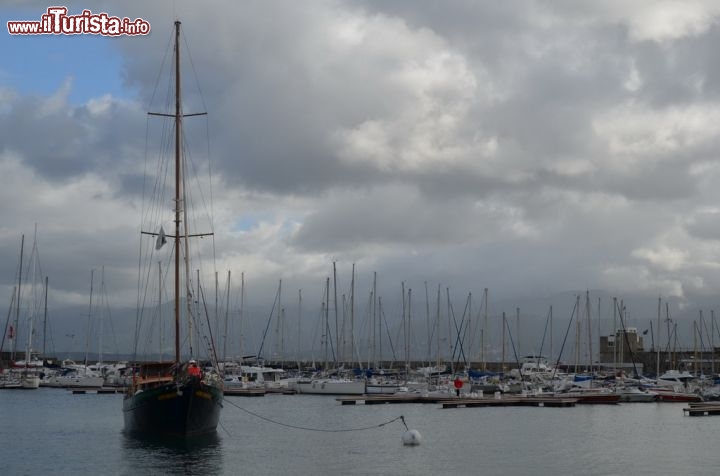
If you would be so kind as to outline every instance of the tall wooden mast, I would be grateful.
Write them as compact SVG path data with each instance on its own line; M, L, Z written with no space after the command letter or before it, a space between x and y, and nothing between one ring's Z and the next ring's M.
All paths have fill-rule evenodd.
M175 281L174 286L175 354L175 363L180 363L180 252L180 234L181 212L182 207L181 203L181 154L180 150L181 142L182 117L181 102L180 63L179 40L181 22L176 19L175 24L175 131L175 203L174 266Z
M175 43L174 47L175 59L175 109L174 114L151 112L147 113L152 116L158 116L171 118L175 119L175 194L174 198L175 206L175 232L173 236L174 250L174 309L175 331L175 363L180 363L180 267L181 263L180 246L184 243L185 283L189 283L188 238L197 237L212 236L212 232L208 233L188 234L187 226L188 220L184 197L185 189L182 147L182 130L184 117L207 115L206 112L187 114L183 114L181 100L180 55L180 21L175 21ZM166 236L162 233L140 231L140 233L163 238L162 242L158 241L157 250L161 247ZM187 294L188 316L192 315L190 307L191 298L189 290ZM192 340L190 337L191 348L192 355ZM184 226L181 233L181 222Z

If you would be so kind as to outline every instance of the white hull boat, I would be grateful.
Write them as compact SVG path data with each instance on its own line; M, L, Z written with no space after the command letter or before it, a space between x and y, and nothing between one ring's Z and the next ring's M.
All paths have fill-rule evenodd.
M397 393L401 387L400 383L395 381L383 381L369 380L365 385L365 393L369 395L388 395Z
M60 375L51 377L42 382L41 381L41 386L49 387L68 388L99 388L103 387L104 379L102 376L69 374L70 375Z
M658 400L658 393L653 391L643 390L636 387L622 387L615 390L620 396L620 402L632 403L643 402L653 402Z
M20 377L20 383L22 389L38 389L40 385L40 376L33 374L25 374Z
M361 395L365 394L365 380L335 379L314 379L312 380L299 380L295 382L295 388L298 393L307 394L347 395Z

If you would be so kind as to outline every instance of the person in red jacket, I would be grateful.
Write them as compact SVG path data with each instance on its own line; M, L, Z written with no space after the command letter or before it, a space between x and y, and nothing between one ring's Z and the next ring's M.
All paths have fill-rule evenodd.
M190 377L194 377L200 379L202 376L202 372L200 368L198 366L196 361L194 360L190 360L189 363L188 369L188 373Z

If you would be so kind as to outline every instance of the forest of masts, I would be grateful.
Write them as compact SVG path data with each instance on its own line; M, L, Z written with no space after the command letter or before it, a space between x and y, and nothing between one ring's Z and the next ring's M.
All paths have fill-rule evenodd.
M279 281L269 314L248 311L245 276L242 272L234 311L230 311L231 275L228 271L224 295L220 298L217 272L215 277L216 301L213 335L219 336L217 350L219 360L243 358L285 366L334 368L349 367L409 369L414 366L450 367L454 371L472 368L486 371L491 363L500 363L502 369L517 367L525 355L545 356L551 363L574 366L576 370L591 370L600 361L598 340L602 333L621 339L613 350L612 362L628 361L628 347L621 342L629 327L627 306L617 298L604 304L599 296L594 302L589 293L577 294L568 318L561 319L557 329L553 330L553 305L549 306L544 320L535 316L522 316L518 306L512 314L488 310L489 290L485 288L478 302L471 292L465 297L461 313L454 306L450 288L423 284L419 294L401 281L399 288L401 298L394 303L392 313L388 313L386 302L378 292L377 273L373 273L371 287L366 298L356 299L356 265L352 265L349 288L345 293L339 290L336 263L333 261L332 276L324 278L320 306L305 306L303 289L298 289L289 300L283 296L283 280ZM671 316L669 305L658 298L657 317L642 322L643 334L650 332L650 349L668 353L688 351L679 347L678 324ZM709 323L700 310L699 320L693 322L693 349L703 352L714 349L715 334L720 332L712 310ZM633 327L641 325L635 318ZM294 303L286 305L284 299Z
M605 362L628 362L627 347L622 341L623 330L630 326L627 307L620 299L591 300L590 293L577 294L571 308L569 303L553 330L553 305L549 306L545 316L522 314L518 306L510 313L489 310L489 288L484 289L478 301L470 291L464 299L461 312L455 306L450 288L424 282L419 293L402 281L390 307L378 292L378 275L373 272L371 286L364 298L356 298L356 271L353 263L348 288L339 290L336 265L333 261L332 275L323 279L320 303L306 305L302 288L284 298L283 281L279 280L269 313L256 304L249 310L244 272L233 291L230 271L221 290L218 273L214 277L214 304L207 302L212 298L201 287L192 291L195 317L214 313L206 321L211 338L201 337L204 326L200 319L193 327L193 340L215 350L207 354L221 360L244 358L285 366L334 368L338 367L393 368L401 370L419 366L449 367L453 370L477 369L494 370L517 367L525 355L544 355L553 365L558 363L588 370L601 360L598 342L601 335L609 335L620 339ZM658 299L657 316L641 323L634 318L631 326L644 329L646 345L650 337L650 351L663 352L675 367L675 355L682 353L714 353L716 335L720 336L720 327L716 325L714 309L708 320L700 309L698 319L692 321L693 346L681 348L677 320L671 316L669 303ZM109 302L103 277L100 295L101 309L94 309L91 272L91 296L86 331L77 333L78 338L85 333L85 361L97 341L99 360L103 355L103 321L109 317ZM162 324L172 313L158 312L159 329L149 331L145 354L166 358L171 339L166 335L171 326ZM19 332L5 348L15 354L18 341L23 343L19 304L14 290L8 319ZM33 288L44 294L42 330L34 335L42 334L42 346L33 345L46 356L47 314L47 281ZM158 263L157 310L169 305L164 297L163 271ZM198 270L195 283L202 282Z

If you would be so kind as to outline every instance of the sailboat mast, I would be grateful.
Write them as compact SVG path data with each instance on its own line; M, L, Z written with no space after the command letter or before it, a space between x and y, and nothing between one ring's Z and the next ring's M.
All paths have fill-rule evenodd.
M88 359L89 347L90 335L92 312L92 301L94 278L94 269L91 269L90 292L88 318L86 334L85 358L84 360L85 368L85 372L87 372Z
M298 289L298 316L297 320L298 324L297 329L297 336L296 357L297 369L300 370L300 353L301 331L302 309L302 289Z
M106 291L104 277L104 265L101 268L101 277L100 300L100 306L101 310L100 313L98 339L98 362L103 363L103 345L104 315L104 311L108 308L106 300Z
M550 349L549 354L551 359L555 358L554 357L553 340L553 309L552 304L549 309L549 313L550 341Z
M505 335L506 331L505 329L506 325L506 315L504 311L502 314L502 355L501 362L503 375L505 371L505 349L506 339Z
M711 321L710 338L711 360L711 375L715 375L715 356L714 335L715 319L714 314L714 310L711 310Z
M218 312L219 306L218 307L219 297L219 288L218 271L215 271L215 306L214 310L215 324L215 336L220 336L219 329L219 316Z
M224 324L223 347L223 373L225 373L225 366L227 354L228 327L230 300L231 271L232 270L228 270L227 278L226 299L225 311Z
M326 278L325 301L324 315L325 323L325 348L324 365L324 369L327 373L328 367L328 343L331 337L329 330L329 278L330 277Z
M592 337L591 312L591 305L589 297L589 290L586 290L586 304L587 322L588 344L588 351L589 355L588 359L589 365L589 371L592 375L593 367L593 362L592 360L593 356Z
M163 359L163 332L162 309L162 262L158 260L158 330L159 352L159 359L162 363Z
M693 348L693 374L698 377L698 370L696 365L697 361L697 336L699 332L698 325L698 321L693 321L693 337L694 341ZM700 317L702 320L702 312L700 309Z
M21 237L21 246L20 259L19 272L17 292L16 308L15 327L14 325L15 333L13 339L11 353L11 360L15 360L15 356L17 348L17 339L19 332L19 321L21 301L22 270L23 268L24 240L24 233Z
M613 355L613 359L614 369L617 374L617 314L617 298L613 296Z
M337 284L336 263L337 262L333 261L333 281L334 303L335 332L335 343L336 357L335 361L336 367L339 361L340 345L339 337L338 316L338 311L337 288Z
M37 266L36 265L36 236L33 245L33 249L31 255L31 263L32 267L31 272L31 282L32 284L31 293L33 300L29 308L28 317L28 333L25 356L25 369L27 370L31 357L33 331L35 308L35 275Z
M656 379L659 378L660 372L660 334L661 316L661 312L662 298L660 297L658 298L657 319L658 321L657 326L658 342L656 352Z
M404 282L405 281L401 282L402 302L402 325L403 337L405 348L404 354L406 367L406 372L407 370L407 328L406 313L407 315L406 308L406 296Z
M412 306L411 308L412 296L412 289L409 287L408 292L407 309L406 332L406 340L405 344L406 348L405 352L406 354L405 359L406 375L406 379L409 373L410 363L410 347L411 325L411 314Z
M431 359L431 345L432 347L431 338L430 310L429 295L427 281L425 281L424 284L425 288L426 306L426 325L427 347L426 355L427 357L429 363Z
M244 272L241 272L241 292L240 296L239 327L240 332L239 347L239 354L242 359L243 351L243 329L244 319L245 301L245 297Z
M516 306L516 329L517 337L516 335L517 345L517 351L521 356L522 354L520 343L520 308Z
M373 273L372 306L372 340L371 347L372 363L375 368L377 368L377 356L376 352L377 330L377 316L376 312L377 310L376 306L377 300L377 273L375 272Z
M579 365L580 345L580 321L579 317L576 321L575 347L575 365L574 370L577 374ZM576 308L578 311L578 317L580 314L580 296L579 293L576 297Z
M488 288L485 288L483 297L484 301L484 318L483 327L481 335L482 370L487 371L486 358L485 339L488 326Z
M353 362L355 356L354 337L354 304L355 296L354 298L355 290L355 263L353 263L352 268L351 288L350 301L350 357L349 361Z
M441 325L440 311L441 301L441 286L442 285L438 284L438 288L436 302L436 359L436 369L440 367L441 353L441 339L440 335Z
M46 355L46 347L47 325L47 313L48 309L47 305L48 289L48 278L46 275L45 279L44 294L44 306L43 329L43 357L47 356Z
M181 180L180 157L182 115L181 110L180 56L179 47L180 28L181 21L175 21L175 124L175 223L174 246L174 303L175 337L175 362L177 365L180 361L180 253L179 255L180 243L181 203Z
M277 313L275 335L275 353L276 361L279 362L282 360L282 356L283 350L281 334L282 322L282 306L281 299L282 281L280 278L279 282L277 294Z

